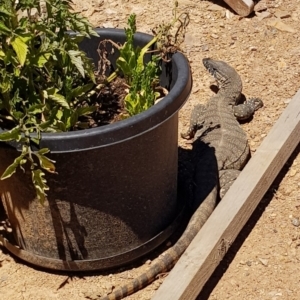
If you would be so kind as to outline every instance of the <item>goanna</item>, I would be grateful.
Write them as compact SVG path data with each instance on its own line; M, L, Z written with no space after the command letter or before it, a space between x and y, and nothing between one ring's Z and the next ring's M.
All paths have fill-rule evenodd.
M237 120L250 118L258 108L262 106L262 100L255 98L239 104L242 90L242 81L237 72L225 62L204 58L203 64L216 80L219 88L218 93L211 98L206 105L197 105L192 112L189 130L181 137L193 140L193 185L193 200L192 207L194 212L184 232L177 242L160 256L147 271L122 287L115 289L111 294L97 298L101 300L119 300L143 288L155 280L159 274L167 272L172 268L194 238L213 211L219 198L223 196L248 160L250 153L246 134L240 126Z

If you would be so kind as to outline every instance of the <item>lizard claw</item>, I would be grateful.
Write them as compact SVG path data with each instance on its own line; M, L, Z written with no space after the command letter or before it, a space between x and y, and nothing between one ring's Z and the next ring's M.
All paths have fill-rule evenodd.
M193 138L194 137L194 133L190 131L185 132L187 133L181 133L181 137L187 140L189 140Z

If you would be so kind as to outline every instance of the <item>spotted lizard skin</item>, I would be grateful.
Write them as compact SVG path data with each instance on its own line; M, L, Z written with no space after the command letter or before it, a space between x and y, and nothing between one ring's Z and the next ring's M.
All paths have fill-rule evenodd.
M203 58L203 64L218 82L219 92L211 98L206 105L197 105L192 112L190 128L181 137L188 139L193 139L193 157L192 161L194 168L192 181L193 191L193 199L192 208L194 212L184 232L177 242L163 253L150 267L147 271L122 287L116 288L111 294L92 298L103 300L119 300L143 288L155 280L159 274L167 272L172 268L194 238L213 211L218 201L226 192L248 160L250 153L246 134L240 126L236 118L245 119L251 117L256 109L262 105L261 99L252 98L242 104L238 104L242 89L242 82L240 77L234 69L225 62Z

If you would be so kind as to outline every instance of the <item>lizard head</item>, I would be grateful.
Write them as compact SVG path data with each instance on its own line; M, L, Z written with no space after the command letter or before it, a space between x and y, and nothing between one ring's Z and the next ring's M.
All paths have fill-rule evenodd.
M242 82L240 77L234 68L233 68L226 63L222 61L210 59L211 58L204 58L203 60L203 64L210 74L215 78L218 83L220 89L223 88L227 88L225 87L229 86L231 90L232 88L236 88L237 91L241 92L242 88Z

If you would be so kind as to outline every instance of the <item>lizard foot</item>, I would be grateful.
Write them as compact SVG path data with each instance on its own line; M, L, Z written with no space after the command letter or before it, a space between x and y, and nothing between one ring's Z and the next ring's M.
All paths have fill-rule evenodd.
M263 103L261 99L257 98L249 98L249 99L244 102L244 103L234 106L233 109L234 116L239 120L246 120L253 116L255 111L262 107L263 107Z

